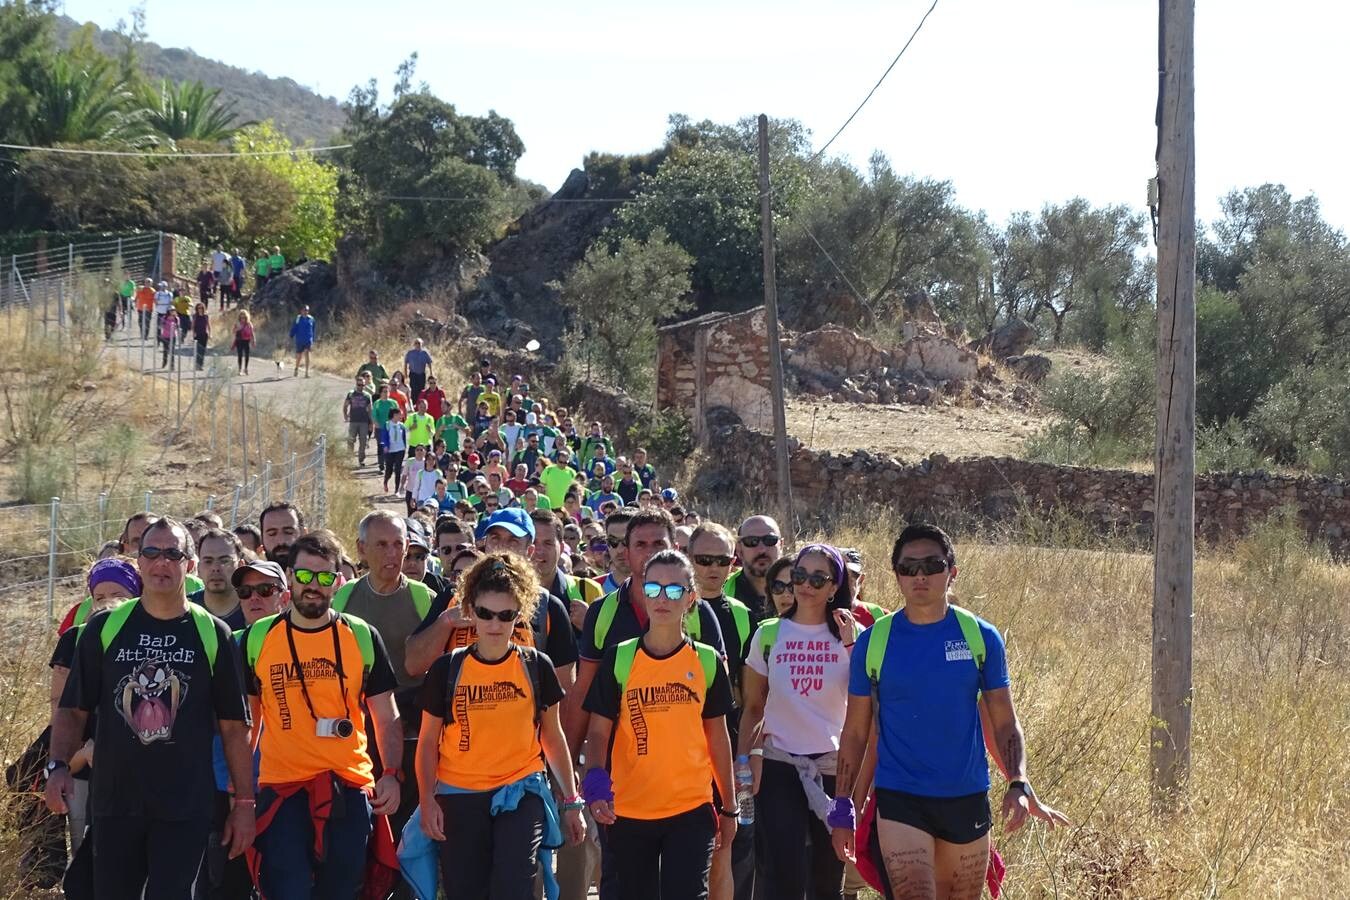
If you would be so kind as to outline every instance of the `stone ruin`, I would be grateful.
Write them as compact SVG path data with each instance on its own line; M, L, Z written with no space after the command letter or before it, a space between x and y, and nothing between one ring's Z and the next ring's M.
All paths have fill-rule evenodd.
M710 413L717 412L720 422L731 418L757 428L771 427L771 375L767 339L766 313L762 307L735 314L715 313L661 327L658 332L656 403L658 409L677 409L686 413L692 422L696 439L702 440Z

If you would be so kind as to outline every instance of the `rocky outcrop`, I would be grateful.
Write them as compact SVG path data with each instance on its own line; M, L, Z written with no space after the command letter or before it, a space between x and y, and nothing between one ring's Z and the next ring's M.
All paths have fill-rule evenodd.
M797 514L826 523L838 514L857 522L860 502L874 506L878 515L898 524L909 518L922 518L949 525L1007 519L1029 508L1039 514L1059 510L1079 518L1101 533L1135 539L1143 547L1150 541L1155 510L1152 474L1062 466L1001 457L976 457L951 460L937 453L914 464L861 450L850 453L820 453L798 446L791 449L790 468ZM1325 541L1337 556L1350 556L1350 482L1322 477L1289 477L1260 472L1197 475L1195 497L1197 534L1214 545L1237 538L1282 510L1292 509L1308 537ZM776 477L772 437L765 433L735 426L722 429L712 439L718 452L708 456L705 470L696 478L692 494L697 503L742 501L753 507L776 495Z
M1035 341L1037 336L1035 329L1031 324L1019 318L1014 318L990 332L982 338L970 343L969 349L986 353L998 360L1003 360L1009 357L1023 355Z
M251 301L253 307L288 314L297 313L301 307L308 305L316 318L328 318L336 311L336 297L337 277L335 268L327 261L313 260L283 271L280 275L269 278L263 288L254 294Z
M1052 362L1048 357L1038 354L1024 354L1003 359L1004 364L1021 380L1035 384L1043 382L1050 372L1052 367Z

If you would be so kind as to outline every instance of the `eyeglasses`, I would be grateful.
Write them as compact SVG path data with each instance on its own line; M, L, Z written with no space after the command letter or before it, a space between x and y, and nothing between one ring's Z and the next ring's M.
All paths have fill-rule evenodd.
M658 599L663 593L668 602L680 602L688 591L686 586L679 584L671 584L663 585L657 582L646 582L643 586L644 594L650 599Z
M463 542L452 545L437 547L437 554L443 556L450 555L460 550L470 546L468 543Z
M296 568L292 570L296 581L303 585L307 585L317 580L319 586L330 587L335 583L338 573L330 571L317 572L313 570L302 568Z
M758 547L761 543L765 546L774 546L778 544L780 540L780 535L770 533L762 536L751 535L749 536L741 536L739 539L744 546L751 548Z
M792 586L790 582L775 579L770 583L769 587L772 594L782 594L788 592Z
M234 566L237 561L236 557L232 555L217 557L199 557L199 565L204 568L218 566Z
M178 548L141 547L139 551L140 556L150 560L155 560L162 556L174 562L178 562L188 557L188 554Z
M708 567L720 567L729 566L733 560L733 556L724 555L696 554L692 558L694 563L699 566Z
M281 586L269 583L260 585L242 585L234 590L241 600L248 600L255 594L261 598L266 599L273 597L280 593L284 590Z
M483 621L491 621L495 619L500 622L507 623L513 622L519 617L519 610L514 610L492 611L480 606L475 606L474 611L477 618Z
M941 557L927 557L919 559L903 559L897 562L894 570L900 575L906 577L914 577L920 574L927 575L935 575L947 570L949 566L948 561Z
M823 587L827 584L833 584L833 579L831 576L821 572L815 572L809 573L803 568L794 568L791 573L792 582L796 585L806 584L809 583L811 587L818 589Z

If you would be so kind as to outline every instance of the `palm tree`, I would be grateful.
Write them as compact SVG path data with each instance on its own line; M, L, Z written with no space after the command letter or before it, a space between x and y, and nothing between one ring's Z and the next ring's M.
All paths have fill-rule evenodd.
M236 102L232 99L223 103L219 101L221 89L208 89L199 81L184 81L175 85L164 79L158 87L149 86L143 89L139 99L144 112L146 124L152 132L173 142L188 140L209 143L218 143L228 140L241 128L255 123L237 121Z
M42 146L57 144L132 140L144 133L141 112L133 107L131 90L110 59L100 55L58 53L45 65L33 67L26 76L36 101L36 108L28 123L27 136L32 144Z

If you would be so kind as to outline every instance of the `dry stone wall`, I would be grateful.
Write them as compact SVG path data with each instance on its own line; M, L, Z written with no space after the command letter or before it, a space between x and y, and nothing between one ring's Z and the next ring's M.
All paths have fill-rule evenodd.
M896 518L915 517L996 520L1012 517L1024 504L1033 508L1071 513L1103 533L1127 533L1146 543L1151 535L1154 511L1152 474L1061 466L1002 457L981 457L950 460L938 454L914 464L858 450L851 454L819 453L795 445L790 459L794 498L799 515L828 518L842 509L841 500L856 510L859 503L894 511ZM1283 509L1293 509L1309 538L1325 541L1338 557L1350 557L1350 483L1329 478L1276 476L1264 472L1199 475L1196 482L1196 523L1198 537L1216 545L1240 536ZM734 499L753 504L777 493L772 436L737 426L721 429L711 440L710 466L694 485L695 500Z

